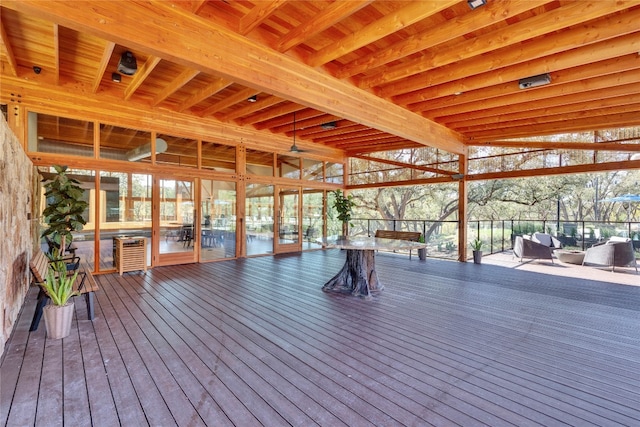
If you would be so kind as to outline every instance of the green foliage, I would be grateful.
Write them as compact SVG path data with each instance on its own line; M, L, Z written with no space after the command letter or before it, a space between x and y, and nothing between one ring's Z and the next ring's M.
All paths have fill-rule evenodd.
M483 244L481 240L480 239L476 239L469 243L474 251L481 251L482 249Z
M352 210L355 205L352 195L346 196L344 195L341 190L336 190L332 192L335 198L334 200L333 207L338 213L337 219L343 223L350 223L352 215Z
M77 292L73 292L73 286L78 274L78 270L72 275L67 275L66 263L63 261L57 261L50 264L47 272L47 276L43 285L44 288L54 305L62 306L66 304L71 297L77 295Z
M71 231L81 231L86 223L82 215L85 210L88 206L87 202L81 200L83 196L84 190L79 186L80 182L67 176L67 166L54 166L57 173L54 175L53 179L45 184L45 195L48 205L43 212L44 220L49 226L42 234L41 237L46 237L58 244L62 248L72 242L73 238Z
M421 243L425 243L425 238L423 234L421 234L418 239L418 242Z

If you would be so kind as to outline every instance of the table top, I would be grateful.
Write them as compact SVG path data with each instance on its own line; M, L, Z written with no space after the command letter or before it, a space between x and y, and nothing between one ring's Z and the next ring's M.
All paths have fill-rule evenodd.
M346 237L338 236L329 236L326 238L316 240L323 246L329 248L351 249L360 250L404 250L426 248L426 243L415 242L403 240L379 238L363 236L350 236Z

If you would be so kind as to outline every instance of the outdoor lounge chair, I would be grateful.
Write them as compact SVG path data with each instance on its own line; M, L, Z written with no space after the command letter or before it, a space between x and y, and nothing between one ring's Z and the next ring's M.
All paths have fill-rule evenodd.
M531 236L531 240L535 242L540 243L548 247L550 247L552 251L558 249L562 249L562 243L552 235L544 233L540 233L536 232Z
M635 267L636 274L638 271L633 245L629 239L625 239L613 237L605 242L597 244L587 249L582 265L588 265L611 266L613 272L616 267Z
M552 247L542 244L530 239L523 238L523 236L516 236L513 251L514 255L522 262L524 258L531 259L547 259L552 261L553 264Z

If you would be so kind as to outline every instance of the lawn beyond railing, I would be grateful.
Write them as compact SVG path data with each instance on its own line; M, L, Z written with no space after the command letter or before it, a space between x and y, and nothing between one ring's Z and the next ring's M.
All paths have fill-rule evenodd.
M516 235L530 235L536 232L542 232L554 235L562 242L564 247L571 249L585 250L594 244L614 236L631 237L635 248L640 253L640 222L571 221L541 220L479 220L467 222L468 241L472 241L478 237L483 241L483 252L491 254L511 249ZM350 235L374 236L377 229L404 231L417 231L422 232L428 245L428 257L451 259L458 259L458 221L404 220L388 220L368 218L357 218L351 220ZM467 255L471 256L470 249Z

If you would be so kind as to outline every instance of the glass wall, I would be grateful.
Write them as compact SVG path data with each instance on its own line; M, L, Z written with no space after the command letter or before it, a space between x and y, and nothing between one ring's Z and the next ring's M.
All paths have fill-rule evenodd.
M303 228L303 234L302 249L315 249L323 247L316 240L323 237L324 218L323 211L323 207L324 191L317 189L303 189L303 208L302 212L303 218L302 222Z
M236 147L204 141L202 143L202 168L221 172L236 173Z
M100 158L105 159L118 160L130 162L141 162L150 163L151 159L151 134L150 132L104 124L100 124Z
M173 136L159 133L156 138L155 142L156 158L156 163L174 166L188 167L197 168L198 150L198 141L193 139Z
M114 251L114 242L113 237L120 236L142 236L147 237L147 265L151 265L152 189L152 176L145 174L133 174L121 172L109 172L101 171L100 176L100 202L101 208L100 219L100 270L109 270L115 268Z
M80 120L48 115L39 113L28 112L28 151L35 152L51 153L87 157L93 157L94 153L94 123L86 120Z
M247 256L273 253L274 244L273 240L274 220L274 186L262 184L247 184L246 189L246 216L245 227L247 246Z
M200 261L206 261L217 259L232 258L236 256L236 182L230 182L206 180L202 180L200 185L201 203L201 216L202 220L201 231L201 244Z
M277 154L277 176L285 178L296 179L300 179L300 159L301 158L284 154Z
M247 174L272 177L274 170L274 153L250 149L246 149L246 166Z

